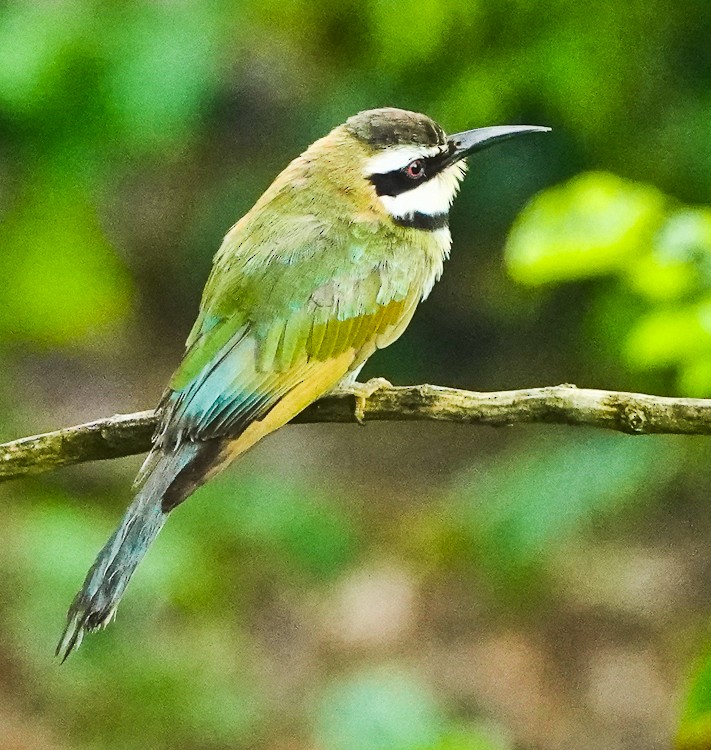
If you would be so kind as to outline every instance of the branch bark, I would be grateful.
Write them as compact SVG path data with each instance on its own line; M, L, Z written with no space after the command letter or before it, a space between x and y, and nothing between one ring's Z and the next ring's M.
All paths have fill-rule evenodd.
M484 393L427 385L379 388L361 404L365 421L405 421L424 420L496 426L507 426L520 423L564 424L612 429L633 435L664 434L711 435L711 399L672 398L642 394L585 389L566 384L548 387ZM70 465L142 453L149 450L157 419L154 410L134 414L114 416L44 434L24 438L0 445L0 481L43 472ZM357 398L353 393L328 395L309 407L291 423L357 422Z

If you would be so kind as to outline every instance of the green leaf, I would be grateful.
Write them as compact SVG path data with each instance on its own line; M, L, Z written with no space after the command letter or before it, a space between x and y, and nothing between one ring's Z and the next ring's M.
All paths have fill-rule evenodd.
M680 308L656 309L641 317L629 333L625 346L625 357L628 364L633 368L642 370L667 366L674 366L689 360L711 353L711 300L703 303Z
M660 230L656 239L656 253L661 260L674 261L689 261L698 256L711 257L711 210L707 208L685 208L671 213Z
M516 280L531 285L572 280L621 271L631 259L648 249L654 233L662 221L665 199L662 193L650 186L624 180L611 174L594 172L583 174L563 185L546 190L535 197L519 216L508 238L505 253L509 271Z
M703 208L684 208L670 214L654 237L650 253L630 263L627 272L628 283L638 293L654 303L678 298L708 284L711 279L711 210Z

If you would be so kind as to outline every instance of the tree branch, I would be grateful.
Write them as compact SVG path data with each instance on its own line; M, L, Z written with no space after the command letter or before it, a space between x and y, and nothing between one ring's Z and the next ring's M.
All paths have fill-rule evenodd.
M363 414L366 420L391 421L427 420L496 426L506 426L521 423L551 423L605 428L632 434L664 434L711 435L711 399L670 398L650 395L577 388L567 384L549 387L485 393L467 391L428 385L380 388L364 401ZM45 434L24 438L0 445L0 481L38 473L69 465L142 453L148 451L157 421L155 411L147 411L134 414L115 416ZM328 396L311 405L295 419L292 423L356 422L356 395L346 393Z

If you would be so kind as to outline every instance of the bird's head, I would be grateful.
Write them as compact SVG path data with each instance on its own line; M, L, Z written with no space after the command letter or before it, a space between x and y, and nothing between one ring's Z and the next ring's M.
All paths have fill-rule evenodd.
M426 115L395 108L379 108L358 113L317 141L288 165L250 211L233 229L238 232L251 223L259 231L275 232L274 211L280 216L298 217L304 227L320 221L324 226L331 225L335 211L347 222L392 220L398 226L432 230L447 227L448 212L466 170L466 156L517 135L550 130L544 127L522 125L479 128L447 136L442 128ZM262 209L272 209L263 216Z
M339 130L359 144L361 168L360 179L365 178L369 190L375 194L382 207L396 223L405 226L432 228L446 224L448 212L466 170L466 157L489 146L515 136L533 132L546 132L549 128L525 125L488 127L471 130L447 136L442 128L430 118L422 114L394 108L381 108L361 112L349 118Z

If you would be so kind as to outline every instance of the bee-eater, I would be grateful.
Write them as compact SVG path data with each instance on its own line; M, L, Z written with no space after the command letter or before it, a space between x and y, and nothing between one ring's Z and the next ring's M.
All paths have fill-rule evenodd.
M268 434L276 430L325 393L340 387L363 394L355 380L367 358L399 337L440 276L450 251L449 210L466 170L465 156L516 135L549 130L534 126L485 127L447 136L441 127L425 115L393 108L381 108L358 113L317 141L286 167L251 209L229 230L214 260L197 319L187 340L185 356L169 383L159 407L159 424L151 451L137 481L137 493L118 528L100 552L71 606L57 652L64 659L80 644L83 634L105 626L112 618L132 574L169 516L193 491Z

